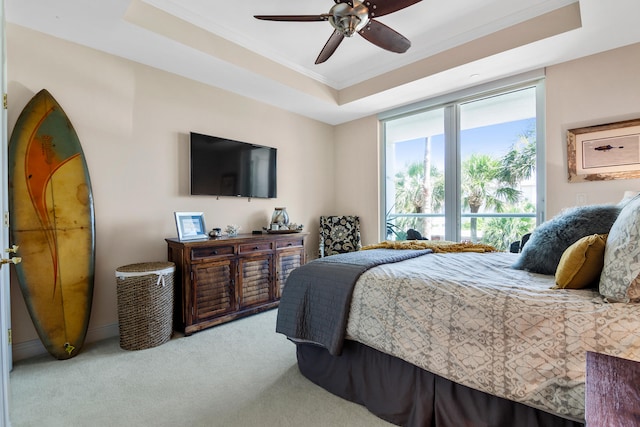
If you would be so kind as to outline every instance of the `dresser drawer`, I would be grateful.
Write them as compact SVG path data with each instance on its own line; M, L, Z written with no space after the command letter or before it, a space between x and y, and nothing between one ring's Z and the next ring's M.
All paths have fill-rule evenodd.
M220 256L228 256L234 254L234 247L231 245L227 246L218 246L196 247L191 249L191 260L198 260Z
M304 239L302 237L300 238L284 240L280 240L276 242L276 247L279 249L283 248L296 247L302 247L304 243Z
M241 244L239 248L239 253L242 254L265 251L271 251L273 248L273 242L252 242L254 243Z

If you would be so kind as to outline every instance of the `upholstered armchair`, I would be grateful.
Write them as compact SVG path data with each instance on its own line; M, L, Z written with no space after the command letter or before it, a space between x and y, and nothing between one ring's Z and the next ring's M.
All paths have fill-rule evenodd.
M362 248L361 242L359 216L321 216L319 234L320 234L319 245L319 255L322 257L342 253L357 251Z

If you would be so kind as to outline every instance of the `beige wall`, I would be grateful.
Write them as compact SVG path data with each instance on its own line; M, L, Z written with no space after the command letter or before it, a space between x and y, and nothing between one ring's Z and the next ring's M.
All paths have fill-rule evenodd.
M285 206L291 218L313 232L308 241L308 256L316 258L318 217L333 208L335 197L333 189L333 149L334 127L214 88L13 25L7 25L9 124L10 133L22 109L34 94L45 88L56 98L72 121L83 146L91 176L95 206L96 232L96 271L94 300L88 338L117 333L117 302L114 271L117 267L136 262L166 260L166 238L176 236L173 211L203 211L208 229L236 222L246 232L266 226L275 206ZM189 195L188 135L191 131L248 141L278 148L278 199L219 198ZM17 284L12 283L12 322L14 350L24 342L38 341Z
M547 199L548 217L556 214L563 208L575 205L577 192L586 194L586 204L617 202L626 190L640 191L640 179L574 183L568 183L566 136L567 129L611 123L623 120L640 118L640 43L547 68L546 88L547 116L547 163Z
M291 217L312 232L307 248L308 257L317 256L317 218L324 214L352 214L361 216L363 244L379 241L379 129L376 117L372 116L333 127L220 90L12 25L7 25L9 118L10 132L23 106L41 88L49 90L69 115L81 139L90 169L96 209L97 253L95 291L89 338L113 333L117 318L114 271L119 266L135 262L167 259L164 238L175 236L174 211L203 211L209 228L238 222L245 232L265 226L275 206L286 206ZM588 203L616 202L626 189L640 189L638 180L568 184L566 177L566 129L640 117L640 43L629 47L551 67L547 71L547 217L553 216L563 208L574 205L577 193L585 193ZM188 196L188 131L195 131L278 147L279 198L275 200L220 199ZM16 284L12 283L12 319L14 348L38 341Z
M378 208L380 199L379 166L379 126L376 116L371 116L366 118L353 121L337 127L334 158L334 165L336 192L336 214L358 215L360 218L362 243L365 245L379 242L379 225L380 217Z

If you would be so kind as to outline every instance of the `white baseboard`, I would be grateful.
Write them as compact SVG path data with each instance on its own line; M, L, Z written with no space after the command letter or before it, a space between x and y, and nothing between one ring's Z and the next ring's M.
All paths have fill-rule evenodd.
M11 352L12 350L13 361L16 361L44 354L47 354L47 350L39 339L14 344L12 346ZM119 335L119 325L116 323L92 329L87 331L85 343L95 342L114 337Z

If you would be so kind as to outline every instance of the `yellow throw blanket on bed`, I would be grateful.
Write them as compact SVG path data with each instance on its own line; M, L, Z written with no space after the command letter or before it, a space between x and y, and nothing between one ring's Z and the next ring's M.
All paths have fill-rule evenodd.
M378 249L432 249L434 253L476 252L480 253L489 252L500 252L495 247L488 245L479 243L465 242L460 243L448 241L413 240L412 240L407 241L386 241L375 244L364 246L361 250Z

